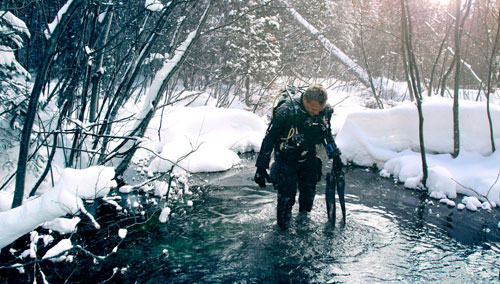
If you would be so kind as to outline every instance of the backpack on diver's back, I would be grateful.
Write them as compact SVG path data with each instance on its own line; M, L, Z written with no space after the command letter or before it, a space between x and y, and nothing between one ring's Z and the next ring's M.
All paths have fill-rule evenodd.
M287 85L285 89L281 89L278 94L275 98L273 102L273 104L271 118L273 117L275 112L277 108L283 104L288 100L290 100L291 101L296 112L297 112L299 106L295 104L294 99L303 94L307 88L307 86L295 87L297 86Z

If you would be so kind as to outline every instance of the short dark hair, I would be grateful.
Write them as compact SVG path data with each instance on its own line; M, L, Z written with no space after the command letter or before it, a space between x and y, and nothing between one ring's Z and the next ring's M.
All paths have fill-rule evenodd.
M325 104L328 98L327 89L322 86L318 84L313 84L307 88L304 94L304 98L308 101L306 102L316 101L321 105Z

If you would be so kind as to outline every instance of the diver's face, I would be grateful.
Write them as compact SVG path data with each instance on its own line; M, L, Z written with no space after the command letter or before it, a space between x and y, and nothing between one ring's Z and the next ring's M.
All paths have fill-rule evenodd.
M303 103L305 108L308 113L312 116L318 115L324 108L326 104L326 103L322 105L317 101L313 100L310 102L307 101L307 99L303 98Z

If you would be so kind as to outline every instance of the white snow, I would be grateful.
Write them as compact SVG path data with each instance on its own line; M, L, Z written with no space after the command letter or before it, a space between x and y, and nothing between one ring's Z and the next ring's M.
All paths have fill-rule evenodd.
M107 195L111 187L115 187L116 183L112 179L114 176L114 169L109 167L97 166L81 170L77 170L68 168L64 170L55 186L50 190L39 197L25 202L24 204L16 208L2 212L0 212L0 248L4 247L21 236L35 229L43 222L50 221L67 214L76 214L81 211L87 215L82 199L93 199Z
M29 30L24 22L10 12L0 11L0 14L3 19L7 21L11 25L13 29L21 33L25 34L29 37L31 36Z
M448 198L456 198L457 194L475 195L474 191L489 198L495 205L500 203L500 183L496 182L497 176L500 172L500 152L491 153L490 136L485 103L462 100L460 104L460 155L455 159L450 155L453 151L453 132L452 99L430 97L425 99L423 106L424 118L424 134L425 146L428 153L426 157L429 168L429 175L427 185L430 196L437 199ZM422 172L418 131L418 117L416 107L413 103L406 103L393 108L382 110L366 110L349 113L336 139L338 145L343 153L342 157L344 161L351 161L358 165L369 166L376 165L382 169L381 176L393 175L408 187L414 188L421 187ZM500 107L492 105L491 110L496 145L500 145L500 123ZM471 210L474 206L465 206Z
M467 209L471 210L472 211L477 211L479 206L480 208L482 204L475 196L469 196L463 198L462 203L464 203Z
M125 229L121 228L123 229L119 229L118 234L121 239L124 239L126 236L128 232L128 231L129 230Z
M158 12L162 10L164 7L164 5L160 2L162 1L156 0L146 0L145 3L145 8L149 10L154 12Z
M10 12L2 11L0 9L0 17L5 21L7 21L15 32L12 32L12 30L8 29L4 26L0 26L0 33L4 34L8 38L4 39L9 42L14 43L15 47L10 47L4 43L0 44L0 66L4 66L8 69L13 69L15 70L14 74L17 73L27 77L29 77L29 73L25 69L16 59L15 52L18 49L22 48L24 44L21 34L23 34L27 37L31 36L27 27L25 23ZM23 82L19 82L20 85Z
M61 254L62 254L73 247L72 243L70 239L62 239L60 242L46 252L46 254L41 258L43 259L52 258ZM65 255L61 255L61 256L55 259L50 259L55 262L57 261L61 261L66 259Z
M59 23L64 14L66 13L71 4L72 4L73 0L68 0L58 12L56 16L51 23L48 24L48 27L45 31L44 29L44 33L47 39L49 39Z
M53 220L42 223L42 227L50 230L59 232L61 234L68 234L76 231L77 226L78 224L81 220L80 218L75 216L76 217L70 218L57 218Z
M163 172L170 170L173 161L181 168L191 172L210 172L227 170L240 162L237 152L246 152L252 150L258 151L267 126L261 117L246 111L237 109L220 109L213 107L173 107L166 108L162 127L160 139L147 144L150 148L159 150L159 157L155 158L148 167L148 171ZM159 127L159 120L155 120L150 125L151 132L147 134L148 138L154 138ZM190 152L194 153L186 157Z
M164 222L168 221L169 215L170 217L171 209L168 207L164 207L166 208L163 208L160 214L160 215L159 219L161 223L166 223Z

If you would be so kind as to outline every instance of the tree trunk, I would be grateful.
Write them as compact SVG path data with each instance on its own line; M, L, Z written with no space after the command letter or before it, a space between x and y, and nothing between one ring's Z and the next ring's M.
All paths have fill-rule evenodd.
M432 67L430 79L428 89L428 96L432 96L432 93L435 75L439 60L444 51L445 44L452 26L451 23L448 28L445 36L441 42L436 58ZM438 90L439 92L439 87Z
M461 69L460 58L460 40L461 4L461 0L455 0L456 8L456 12L455 19L456 17L455 28L455 57L454 61L456 62L455 67L454 95L453 100L453 139L454 143L453 152L453 156L456 157L459 155L460 149L460 139L459 116L459 101L460 73Z
M487 87L486 97L487 101L486 100L487 112L488 120L490 133L490 137L492 153L496 151L495 139L494 138L493 124L490 109L490 94L494 92L491 85L492 78L494 75L495 70L494 69L496 65L496 59L500 37L500 8L499 11L499 16L497 19L497 30L489 62L488 78Z
M412 32L411 17L408 5L405 0L401 0L402 14L402 25L403 43L404 45L403 50L405 51L407 60L403 62L406 66L409 75L407 78L409 88L412 88L415 96L419 120L419 139L423 174L422 183L425 188L428 175L428 167L427 165L423 130L424 128L424 119L422 105L422 94L420 76L418 70L418 68L413 51L412 40Z
M105 52L104 48L100 53L98 61L98 66L95 72L92 77L92 83L91 100L89 108L89 120L91 123L95 122L97 118L98 102L99 99L98 92L99 83L103 74L102 73L102 68ZM110 5L106 13L106 17L107 21L101 45L106 46L111 25L113 19L114 13L113 5Z
M47 81L47 75L52 61L56 53L58 44L65 29L70 20L80 5L84 4L84 0L74 0L69 6L66 12L62 14L59 24L56 27L51 35L41 64L38 69L36 79L31 93L25 122L22 130L18 162L15 189L12 205L12 208L18 207L22 204L24 193L28 154L31 134L35 118L37 114L38 102L42 91Z
M372 90L373 94L378 106L380 109L384 109L384 106L382 101L381 101L376 89L370 69L368 63L368 59L365 48L364 43L364 39L363 26L361 23L360 28L360 47L362 52L364 64L365 66L369 81L371 90Z
M462 62L460 45L462 32L465 21L470 11L472 0L466 0L466 5L465 3L466 11L462 18L461 5L462 0L456 0L456 11L455 36L455 53L454 60L456 65L455 74L454 90L453 107L453 138L454 142L453 157L458 157L460 150L460 138L459 115L459 92L460 84L461 68ZM471 69L468 70L472 71Z

